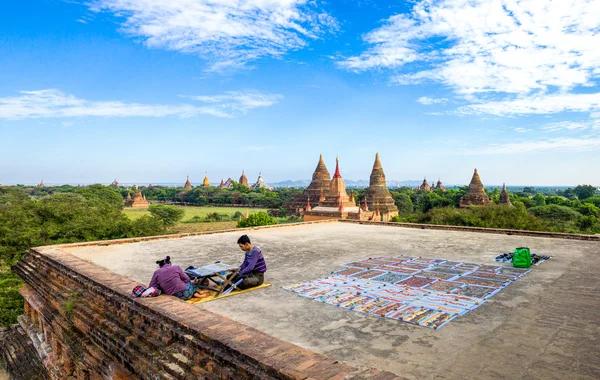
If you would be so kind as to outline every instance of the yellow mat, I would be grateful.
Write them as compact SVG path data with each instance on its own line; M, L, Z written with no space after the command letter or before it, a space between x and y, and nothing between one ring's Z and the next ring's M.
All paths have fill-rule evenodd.
M222 298L236 295L268 287L270 287L272 284L264 282L262 285L255 287L243 290L235 290L225 295L220 295L222 296L217 297L213 294L207 297L201 298L193 298L186 301L188 303L194 304L198 304L211 301Z

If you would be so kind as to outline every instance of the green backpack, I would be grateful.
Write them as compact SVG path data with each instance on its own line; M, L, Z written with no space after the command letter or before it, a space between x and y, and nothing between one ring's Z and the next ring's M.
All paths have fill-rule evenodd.
M531 258L530 249L526 247L518 247L520 248L516 248L514 254L512 262L514 267L525 268L529 268L531 265Z

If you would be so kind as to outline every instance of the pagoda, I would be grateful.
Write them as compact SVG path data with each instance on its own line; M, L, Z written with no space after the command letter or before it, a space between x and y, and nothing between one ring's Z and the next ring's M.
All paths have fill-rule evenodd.
M256 182L252 187L252 189L256 190L262 188L263 188L270 191L274 189L273 188L265 183L261 173L259 171L259 175Z
M311 208L318 206L320 200L323 194L329 192L331 176L326 167L322 153L316 168L312 176L312 181L302 194L295 195L292 200L284 205L288 212L294 212L299 215L303 210L307 208L307 204L310 204Z
M189 176L187 176L186 181L183 188L185 190L192 190L193 187L192 186L190 181L189 180Z
M41 188L45 187L44 180L42 179L40 183L39 182L38 187L43 187Z
M513 206L510 200L510 197L505 184L504 182L502 190L500 194L499 204L509 206L509 207Z
M490 204L490 199L484 191L484 187L479 176L477 169L475 169L472 179L469 185L469 188L466 194L461 198L459 203L460 207L478 206Z
M248 181L247 177L245 175L244 170L243 170L242 174L239 180L239 183L244 186L248 188L250 187Z
M119 187L119 183L116 178L115 178L111 185L118 188Z
M146 209L149 207L149 203L139 189L137 185L135 185L134 188L135 189L133 197L131 200L131 204L129 205L131 208L140 209Z
M339 167L339 161L336 157L336 169L333 177L330 182L328 191L323 193L319 200L318 206L309 211L305 211L303 217L303 221L308 221L330 219L340 219L355 218L359 212L359 208L347 193L345 183L341 175Z
M209 179L206 173L203 181L203 187L209 187L211 186L210 183Z
M425 176L423 183L417 188L418 190L431 191L431 188L426 179L426 177Z
M438 176L438 180L435 188L436 188L437 190L446 191L446 189L443 185L439 177Z
M231 178L227 178L229 179L224 182L224 187L222 188L225 188L229 189L233 188L233 183L232 185L233 180Z
M220 183L219 188L225 188L225 184L223 178L222 178Z
M398 216L398 209L387 187L385 175L380 160L379 152L377 153L370 178L370 184L366 194L366 201L370 209L378 211L377 213L381 215L381 220L388 222L394 216Z

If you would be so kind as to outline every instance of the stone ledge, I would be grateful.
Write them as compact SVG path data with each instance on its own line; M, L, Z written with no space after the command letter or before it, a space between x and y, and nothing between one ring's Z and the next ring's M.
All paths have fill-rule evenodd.
M423 229L442 230L454 231L473 232L513 235L527 236L549 238L553 238L590 241L600 241L600 235L595 235L575 234L552 232L540 231L501 229L478 227L457 226L445 225L425 224L394 222L384 222L362 221L342 219L338 219L337 222L349 223L373 225L377 225Z

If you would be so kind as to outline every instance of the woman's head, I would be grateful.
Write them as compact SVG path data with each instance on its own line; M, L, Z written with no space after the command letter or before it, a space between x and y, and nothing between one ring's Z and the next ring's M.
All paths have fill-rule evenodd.
M167 257L161 260L156 261L156 262L161 268L165 265L167 264L171 264L170 260L170 256L165 256Z

